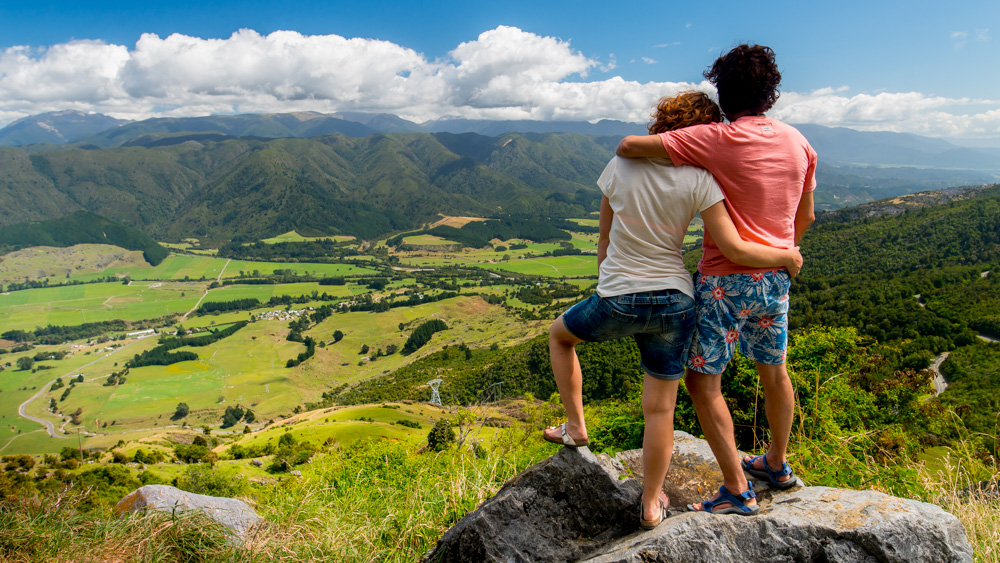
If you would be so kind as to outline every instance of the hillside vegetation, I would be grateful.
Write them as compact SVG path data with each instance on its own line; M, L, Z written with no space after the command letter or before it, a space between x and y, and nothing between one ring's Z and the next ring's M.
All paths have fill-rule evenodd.
M0 227L0 248L6 247L16 250L29 247L40 246L67 247L80 244L103 244L116 246L129 250L141 251L146 262L153 266L160 264L170 252L147 235L136 229L86 211L78 211L67 216L52 220L22 223Z
M242 236L254 241L294 230L319 235L348 235L370 240L388 233L417 229L438 219L438 214L485 217L579 217L596 210L601 198L595 184L621 136L594 136L575 133L506 133L490 136L473 133L376 132L365 124L314 114L273 114L258 116L214 116L202 118L149 120L114 128L84 144L0 150L0 206L0 225L57 218L69 211L86 210L139 229L161 240L177 242L192 237L220 244ZM986 181L996 177L987 172L871 168L823 165L818 171L818 207L828 209L931 188Z
M609 148L584 135L516 135L457 140L449 134L383 134L362 138L335 136L265 140L248 138L218 140L181 136L142 143L138 138L128 147L99 150L69 148L33 154L17 149L0 149L0 185L11 188L0 194L0 225L51 218L81 208L140 229L160 239L177 241L191 237L221 241L243 236L258 239L295 230L327 234L345 234L370 239L388 232L410 229L437 219L438 214L489 216L524 215L580 216L596 209L599 198L594 181L611 154Z

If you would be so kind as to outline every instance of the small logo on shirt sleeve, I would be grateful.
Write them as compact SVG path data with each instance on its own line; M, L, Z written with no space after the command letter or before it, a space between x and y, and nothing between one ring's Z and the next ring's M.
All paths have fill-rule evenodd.
M762 133L768 133L772 131L772 127L769 125L763 125L759 126L759 128Z

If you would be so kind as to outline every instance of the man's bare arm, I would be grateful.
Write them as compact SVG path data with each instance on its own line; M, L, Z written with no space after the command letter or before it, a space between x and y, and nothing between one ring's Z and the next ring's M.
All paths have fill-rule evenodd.
M630 158L647 157L663 158L669 160L669 156L659 136L660 135L632 135L624 138L619 144L616 150L618 156Z
M788 270L790 277L796 277L802 265L802 258L797 247L790 249L781 249L743 240L740 236L728 213L724 202L721 201L700 212L706 227L720 250L726 258L737 264L758 268L778 267L784 267Z
M806 230L812 225L815 220L813 191L803 193L803 194L797 209L794 221L794 236L795 244L798 245Z

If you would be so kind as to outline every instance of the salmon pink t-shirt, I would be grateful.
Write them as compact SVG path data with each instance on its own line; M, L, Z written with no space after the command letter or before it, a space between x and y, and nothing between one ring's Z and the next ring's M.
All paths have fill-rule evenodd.
M672 163L700 166L712 173L722 188L730 215L742 239L777 248L790 248L794 246L794 220L802 194L815 189L816 153L798 130L775 119L763 116L745 116L731 123L717 123L693 126L659 134ZM703 242L704 255L698 269L706 275L722 275L773 271L774 268L753 268L735 264L726 258L706 230Z

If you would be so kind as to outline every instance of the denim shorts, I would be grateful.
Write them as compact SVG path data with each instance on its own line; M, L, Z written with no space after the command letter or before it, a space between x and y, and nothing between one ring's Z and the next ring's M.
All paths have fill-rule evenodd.
M663 380L677 380L684 374L684 363L695 325L694 299L678 290L670 289L650 292L622 295L603 298L596 294L576 304L563 314L563 321L567 329L578 338L585 341L597 342L632 336L638 346L640 353L642 369L651 376Z
M788 336L787 327L788 298L790 280L786 271L717 276L694 274L697 315L697 329L691 344L687 366L698 372L708 374L722 374L733 355L738 340L743 356L761 364L776 365L785 363Z

